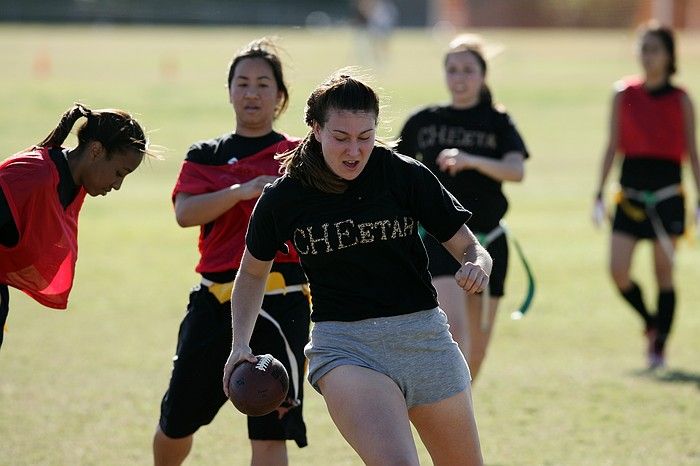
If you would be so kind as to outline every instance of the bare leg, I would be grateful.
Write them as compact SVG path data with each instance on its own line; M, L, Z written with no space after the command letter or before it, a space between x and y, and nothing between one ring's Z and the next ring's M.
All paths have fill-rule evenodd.
M610 266L610 272L615 283L622 296L628 303L639 315L643 320L645 327L645 333L649 342L655 338L656 328L655 319L649 311L644 301L643 295L639 285L630 278L630 271L633 253L637 243L637 239L627 235L619 233L613 233L611 241Z
M286 442L282 440L251 440L252 455L251 466L287 466L288 462Z
M473 413L470 388L454 396L438 402L414 407L410 409L409 415L432 459L435 466L446 466L457 465L474 466L483 464L477 428Z
M478 295L468 295L466 299L468 303L467 307L469 336L470 345L468 363L473 381L475 380L482 364L485 358L495 321L496 312L500 301L499 297L491 297L489 300L488 321L486 326L482 325L482 296Z
M658 289L661 290L671 289L674 287L673 268L673 262L666 253L658 240L654 242L654 261L655 273ZM671 240L675 251L677 241L677 237L673 237Z
M154 436L153 443L154 466L177 466L181 465L188 455L192 447L193 439L192 435L177 439L166 436L158 426Z
M379 466L402 465L419 465L418 455L413 439L404 397L397 385L390 378L376 371L356 366L345 365L333 369L319 380L319 385L331 417L345 439L359 455L365 464Z
M435 277L432 282L438 294L440 307L446 314L448 318L450 333L464 355L466 360L469 356L469 337L467 321L466 297L466 293L457 286L454 277L450 276Z
M629 289L631 285L630 272L632 257L637 242L636 238L623 234L613 232L611 240L610 261L610 272L614 282L621 291Z

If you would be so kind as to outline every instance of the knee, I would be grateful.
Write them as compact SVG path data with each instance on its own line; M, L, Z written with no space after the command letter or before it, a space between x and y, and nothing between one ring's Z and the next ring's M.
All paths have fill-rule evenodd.
M389 458L385 458L381 460L378 464L390 466L419 466L419 463L414 459L412 455L408 454L403 455L397 454Z
M612 279L618 288L623 289L623 290L628 288L630 284L630 277L628 268L621 266L617 264L610 264L610 268L609 271Z
M191 435L181 438L172 438L167 436L159 427L154 436L153 443L154 465L159 466L180 465L187 457L191 449L193 441L193 436Z
M288 463L286 444L285 440L251 440L252 457L251 464L252 466L263 465L287 465Z
M251 445L252 451L264 455L286 453L286 442L283 440L251 440Z

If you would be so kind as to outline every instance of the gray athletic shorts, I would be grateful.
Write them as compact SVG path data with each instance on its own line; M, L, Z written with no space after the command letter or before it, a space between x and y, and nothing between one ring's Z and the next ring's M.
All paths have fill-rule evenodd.
M311 340L305 348L305 354L309 360L309 382L321 394L317 381L334 368L345 365L364 367L384 374L396 382L403 393L408 407L437 402L462 392L470 385L471 377L466 361L450 334L446 314L439 308L397 316L368 319L352 322L326 321L315 323L311 335Z

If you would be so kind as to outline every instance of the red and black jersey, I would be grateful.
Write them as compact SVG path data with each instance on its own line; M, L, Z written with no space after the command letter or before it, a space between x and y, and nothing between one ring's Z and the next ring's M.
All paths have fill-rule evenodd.
M58 193L61 180L56 164L51 158L51 148L36 147L14 155L0 164L0 184L19 236L18 242L10 247L0 245L0 282L21 290L42 304L52 308L65 309L73 281L78 252L77 235L78 218L86 193L82 188L77 188L77 194L67 205L63 206Z
M687 149L682 104L682 99L685 93L682 89L669 85L653 91L648 90L641 79L628 79L621 82L621 96L618 112L618 125L619 133L618 148L628 158L652 158L672 161L680 164Z
M283 134L272 132L265 136L257 138L248 138L232 133L213 139L199 142L190 147L172 194L173 203L178 192L194 195L217 191L238 183L243 183L262 175L280 175L280 163L273 157L296 147L300 141ZM257 199L238 202L230 209L213 221L200 227L199 245L200 259L195 270L202 274L232 271L239 268L245 245L245 237L249 220ZM291 243L288 243L289 253L278 252L274 260L283 263L298 263L299 258Z
M657 190L669 185L681 183L681 163L687 148L682 102L685 92L669 83L659 88L651 90L646 88L640 78L628 78L615 83L620 93L618 112L618 150L624 154L620 177L620 185L640 190Z

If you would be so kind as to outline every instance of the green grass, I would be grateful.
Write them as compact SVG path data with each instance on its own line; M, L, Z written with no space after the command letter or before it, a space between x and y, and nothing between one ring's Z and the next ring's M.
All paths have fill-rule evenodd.
M93 107L121 107L135 113L151 131L152 142L166 147L166 160L149 162L126 180L123 190L106 198L88 199L81 217L80 256L69 312L47 311L18 292L12 291L9 328L0 357L0 463L15 465L115 465L151 463L150 445L189 288L195 284L196 230L176 227L169 198L183 156L190 142L232 130L233 118L225 88L226 65L238 47L263 34L278 33L286 51L292 103L277 128L301 136L305 131L301 116L306 98L313 87L335 69L348 64L363 64L386 97L383 135L395 136L409 112L422 105L447 99L440 66L446 38L420 30L400 31L392 44L392 59L379 70L358 61L351 32L284 29L125 27L49 27L1 25L0 30L0 154L5 157L43 138L70 104L77 99ZM517 306L524 290L523 272L514 260L489 355L473 394L485 461L492 465L688 465L700 463L700 338L699 246L683 242L677 264L679 304L667 371L654 375L643 373L641 326L615 293L605 271L608 235L590 226L589 210L607 125L608 106L614 79L636 72L631 31L561 31L483 30L488 40L506 47L492 62L488 78L496 99L508 106L532 152L524 184L506 187L512 204L507 221L524 246L538 279L538 292L531 312L522 322L509 321L510 310ZM290 445L290 460L297 465L356 465L361 463L336 431L319 396L307 385L306 416L311 446L301 450ZM227 404L213 423L197 434L189 465L248 464L245 418ZM700 96L700 36L687 34L680 36L680 83ZM654 299L650 248L641 245L633 268L649 300ZM44 54L51 64L47 77L37 75L33 65ZM424 464L431 463L423 447L418 447Z

